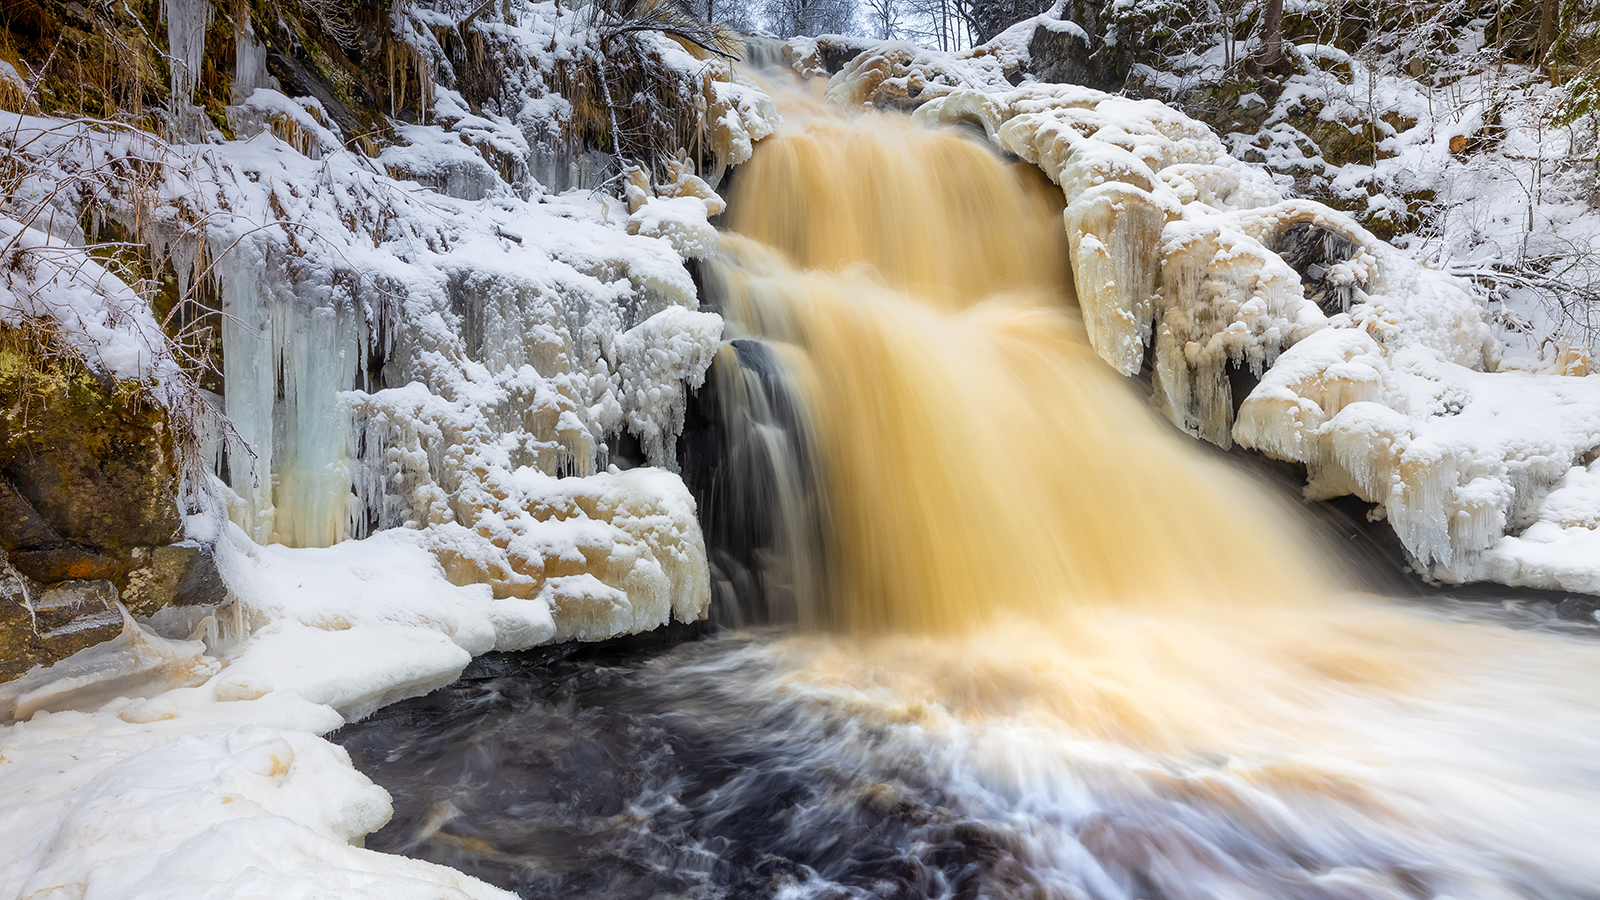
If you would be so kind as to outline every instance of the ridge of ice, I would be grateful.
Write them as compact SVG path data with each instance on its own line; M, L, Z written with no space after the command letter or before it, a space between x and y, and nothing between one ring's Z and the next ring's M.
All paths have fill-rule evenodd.
M1499 371L1500 350L1469 283L1424 266L1370 234L1350 217L1312 201L1285 198L1266 173L1234 160L1209 128L1156 101L1127 99L1079 86L1005 82L999 45L951 54L887 44L860 54L831 80L826 93L832 102L856 105L914 99L917 119L931 125L977 124L995 147L1038 166L1063 192L1074 279L1089 339L1099 355L1125 376L1139 372L1149 352L1156 405L1179 427L1225 448L1233 442L1307 465L1311 498L1355 494L1377 505L1420 567L1440 581L1494 580L1519 585L1600 591L1600 497L1585 487L1600 438L1600 379ZM1272 250L1297 225L1309 225L1350 245L1352 256L1329 266L1322 283L1339 307L1325 310L1307 299L1299 275ZM1247 397L1234 397L1230 367L1261 379Z

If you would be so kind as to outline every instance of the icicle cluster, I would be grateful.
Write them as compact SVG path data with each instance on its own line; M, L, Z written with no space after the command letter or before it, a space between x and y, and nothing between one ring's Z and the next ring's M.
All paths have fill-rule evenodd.
M209 0L162 0L162 15L165 20L169 53L167 60L177 133L187 139L198 139L205 118L203 110L194 103L194 93L199 83L205 48L205 36L211 21L213 7Z

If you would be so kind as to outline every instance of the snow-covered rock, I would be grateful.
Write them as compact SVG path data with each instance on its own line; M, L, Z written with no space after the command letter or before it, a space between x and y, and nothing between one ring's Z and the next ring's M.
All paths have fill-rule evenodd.
M715 171L698 176L685 153L632 205L593 191L611 157L562 144L573 110L553 72L597 54L590 22L550 3L515 1L475 20L446 2L396 7L394 65L409 68L422 95L416 124L396 124L393 144L369 149L317 99L288 96L262 65L263 49L243 24L228 123L240 139L177 144L102 123L2 114L8 160L30 170L0 217L0 246L6 254L0 322L46 321L94 370L144 383L202 433L212 473L188 470L188 536L213 548L228 602L165 608L144 621L125 620L121 636L6 686L1 701L0 757L0 896L264 896L501 897L504 893L447 868L362 850L360 839L386 822L390 803L323 734L384 704L453 682L474 655L564 640L596 640L704 618L710 600L706 556L693 499L673 469L687 390L699 384L722 338L721 318L700 310L684 260L708 249L722 202L711 185L778 125L771 98L722 61L701 61L662 35L636 35L706 145L690 148ZM87 250L107 221L146 246L151 270L176 274L177 318L213 340L176 351L149 307L156 285L118 277ZM469 25L497 57L508 103L469 104L432 29ZM209 6L164 6L175 34L174 87L191 90ZM199 391L183 372L181 351L221 359L220 397ZM653 465L619 470L607 447L628 432ZM195 136L206 118L185 104L175 133ZM210 396L227 420L193 406Z
M687 387L697 386L721 338L720 318L700 311L683 259L704 253L717 238L706 218L723 210L720 198L683 158L631 210L604 194L552 194L531 179L554 101L552 69L592 52L585 29L550 3L524 3L506 24L485 24L530 103L516 115L467 108L458 93L433 84L429 123L399 126L396 143L373 159L351 150L320 104L260 85L229 109L243 140L174 146L125 129L12 115L5 122L8 145L25 149L37 175L17 202L37 205L39 224L114 219L150 242L158 265L171 261L183 311L212 330L221 362L223 425L208 423L210 465L229 482L224 491L231 519L258 544L321 547L399 527L427 530L420 544L443 553L452 578L478 577L502 597L536 598L544 585L542 553L574 554L581 545L646 546L642 531L610 526L603 512L535 521L524 472L623 479L633 509L656 509L666 528L640 558L656 566L657 576L630 575L638 566L593 551L595 578L615 590L644 589L626 629L653 627L667 608L692 621L704 612L704 567L680 560L702 553L690 499L678 480L606 475L609 444L626 431L636 437L651 464L672 469ZM55 316L83 354L105 368L144 374L176 367L143 298L74 247L86 238L69 224L54 238L14 227L32 262L14 291L16 315ZM724 165L741 162L777 122L771 99L724 63L704 64L670 41L645 35L669 77L697 87L714 155ZM425 29L396 24L433 63ZM138 192L128 190L124 173L135 168L146 174ZM431 16L427 7L407 7L401 19Z

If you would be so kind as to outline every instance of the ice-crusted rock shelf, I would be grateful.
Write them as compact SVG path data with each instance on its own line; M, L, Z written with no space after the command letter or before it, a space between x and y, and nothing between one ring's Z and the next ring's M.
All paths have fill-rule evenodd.
M1048 11L969 51L946 55L904 45L882 45L855 54L829 82L828 97L838 103L907 109L927 124L975 123L995 147L1040 167L1064 192L1075 285L1091 343L1106 363L1131 376L1150 358L1156 405L1178 426L1221 447L1239 444L1307 467L1310 499L1357 495L1389 520L1418 570L1444 583L1482 582L1600 594L1600 458L1600 383L1580 351L1551 363L1504 356L1470 284L1424 266L1373 236L1348 216L1312 201L1286 198L1265 172L1232 159L1210 129L1166 106L1070 85L1028 83L1029 41L1037 30L1059 26ZM815 46L798 45L792 55L799 71L821 72L823 53Z

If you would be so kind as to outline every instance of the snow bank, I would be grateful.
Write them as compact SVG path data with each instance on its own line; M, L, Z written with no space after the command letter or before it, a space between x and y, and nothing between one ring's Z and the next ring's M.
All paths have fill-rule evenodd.
M26 720L0 731L0 843L11 851L0 858L0 894L7 896L141 897L238 896L505 897L509 895L444 867L360 849L361 837L386 823L391 807L387 794L354 771L344 750L318 737L378 706L453 681L475 652L530 646L556 632L544 602L493 599L487 586L453 586L436 560L399 531L323 550L257 546L235 527L219 547L219 562L237 599L224 608L171 608L150 624L194 639L166 639L131 621L123 636L8 686Z
M1600 352L1589 299L1600 285L1590 261L1600 244L1600 214L1592 204L1594 131L1585 119L1556 127L1571 109L1571 85L1553 86L1545 70L1505 60L1494 46L1492 17L1456 23L1425 69L1451 73L1443 79L1414 75L1415 45L1375 43L1357 55L1320 43L1284 45L1295 71L1279 79L1270 103L1255 93L1236 97L1243 110L1222 139L1234 156L1259 162L1280 183L1340 204L1376 229L1393 233L1406 252L1434 266L1474 277L1486 299L1490 322L1511 354L1548 358L1572 351ZM1219 43L1200 42L1156 69L1140 67L1134 78L1182 102L1197 95L1226 105L1241 86L1226 74L1228 51Z
M948 55L887 44L857 56L828 84L827 97L838 104L914 104L916 119L931 125L977 124L995 147L1040 167L1064 193L1075 284L1089 339L1101 358L1127 376L1150 362L1156 403L1180 428L1225 447L1234 441L1308 466L1310 497L1353 493L1378 505L1420 567L1441 581L1496 580L1512 584L1590 590L1600 584L1600 559L1592 551L1600 499L1582 486L1600 438L1600 379L1497 371L1501 350L1469 283L1423 266L1375 237L1348 216L1311 201L1286 199L1268 175L1236 161L1207 127L1158 102L1132 100L1079 86L1029 83L1014 87L1003 79L1003 45ZM1261 382L1245 397L1233 395L1240 371Z
M330 726L325 708L292 699L219 704L176 691L161 698L159 711L147 708L152 701L133 701L122 708L130 722L109 711L94 715L63 713L41 717L4 735L0 827L10 858L0 866L0 888L7 896L138 897L215 896L506 897L511 896L444 867L362 850L350 842L385 822L390 808L386 794L352 769L345 751L296 727Z
M1433 577L1452 582L1480 580L1596 593L1600 588L1600 557L1591 552L1600 516L1600 498L1592 489L1586 463L1600 446L1600 379L1512 372L1480 373L1453 362L1441 351L1421 345L1389 350L1364 329L1330 327L1291 348L1244 402L1234 433L1240 442L1277 457L1307 464L1309 497L1354 494L1377 505L1415 558Z
M36 220L26 223L0 215L0 323L16 327L48 322L56 333L93 368L123 380L160 384L176 377L179 369L169 350L167 342L148 305L122 279L108 271L81 246L73 246L32 226L47 225Z
M419 530L396 529L324 549L263 548L231 524L218 546L218 561L233 598L225 607L170 607L145 624L129 621L123 636L4 687L0 702L25 721L0 730L0 844L12 851L0 858L0 895L99 897L257 896L510 897L448 868L360 849L361 838L388 821L389 796L352 769L346 753L320 736L385 704L451 683L476 653L524 648L555 639L598 639L700 616L707 602L705 560L691 501L677 476L651 468L562 480L525 467L503 475L505 532L520 538L511 555L547 570L525 597L494 598L491 586L459 575L486 557L472 545L482 537L455 524Z

